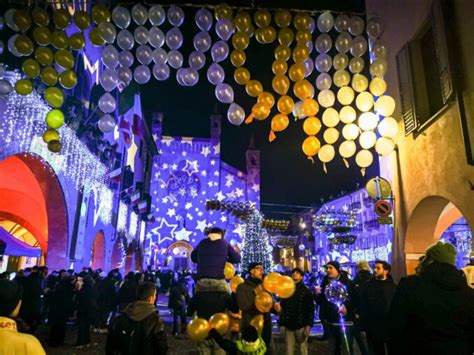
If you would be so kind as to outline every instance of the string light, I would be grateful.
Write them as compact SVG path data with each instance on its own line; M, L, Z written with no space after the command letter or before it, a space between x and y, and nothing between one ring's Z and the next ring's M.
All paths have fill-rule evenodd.
M101 183L97 183L92 185L91 189L94 195L94 199L95 209L99 209L99 216L102 222L106 225L111 223L112 210L113 204L113 193L105 184Z
M120 200L119 207L118 217L117 226L117 231L126 232L127 217L128 211L128 206L124 203L121 201Z
M134 212L133 211L130 215L129 231L128 236L129 240L131 240L135 239L137 233L138 223L138 217L136 213Z

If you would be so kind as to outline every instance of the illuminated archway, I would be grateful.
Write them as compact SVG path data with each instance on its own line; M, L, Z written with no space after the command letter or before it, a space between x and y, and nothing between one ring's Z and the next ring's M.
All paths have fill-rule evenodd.
M102 230L99 230L96 235L94 241L92 248L92 254L91 258L90 267L95 270L100 268L100 269L104 270L105 268L105 238L104 234Z
M170 268L176 271L181 270L185 270L191 268L190 257L191 253L193 249L191 245L184 241L178 241L171 244L167 249L167 256L171 256L171 261L169 265Z
M46 265L51 269L59 269L67 267L68 225L67 210L63 192L59 181L49 165L37 155L26 153L20 153L0 161L0 217L18 224L25 228L34 236L46 258Z

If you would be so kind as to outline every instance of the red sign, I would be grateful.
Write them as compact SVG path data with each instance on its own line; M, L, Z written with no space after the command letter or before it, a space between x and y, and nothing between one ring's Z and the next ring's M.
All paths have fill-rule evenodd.
M392 211L392 208L391 203L385 200L380 200L376 202L374 206L374 210L377 215L382 217L386 217L390 215Z

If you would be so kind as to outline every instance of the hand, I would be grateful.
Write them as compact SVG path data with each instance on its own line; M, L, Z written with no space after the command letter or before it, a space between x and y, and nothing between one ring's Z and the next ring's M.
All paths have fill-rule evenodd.
M273 307L276 312L279 313L281 312L281 307L280 303L275 303Z
M339 313L344 316L347 314L347 310L345 306L346 305L342 305L339 309Z
M321 291L321 287L319 286L314 286L314 291L317 296Z

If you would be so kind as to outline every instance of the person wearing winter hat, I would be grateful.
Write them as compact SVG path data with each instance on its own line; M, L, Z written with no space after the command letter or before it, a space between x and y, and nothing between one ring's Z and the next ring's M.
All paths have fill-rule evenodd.
M16 281L0 280L0 355L9 354L23 355L21 354L41 355L45 354L45 352L39 341L32 335L20 333L17 330L17 325L14 318L17 317L21 306L21 301L23 292L21 287Z

